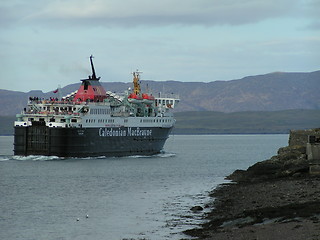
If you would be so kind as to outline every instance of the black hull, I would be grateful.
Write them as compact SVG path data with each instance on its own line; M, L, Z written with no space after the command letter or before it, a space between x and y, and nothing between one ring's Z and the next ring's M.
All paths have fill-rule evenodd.
M27 127L15 126L14 143L14 155L41 155L65 157L84 157L105 156L109 157L114 156L147 155L151 155L159 153L163 148L164 144L170 133L172 128L130 128L126 127L104 128L51 128L41 125L35 125Z

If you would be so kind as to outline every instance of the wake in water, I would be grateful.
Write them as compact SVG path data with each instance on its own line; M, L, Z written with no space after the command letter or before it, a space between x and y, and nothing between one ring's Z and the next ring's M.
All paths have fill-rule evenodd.
M25 156L13 155L0 155L0 162L3 161L15 160L16 161L50 161L54 160L79 159L89 160L90 159L102 159L131 158L166 158L175 157L176 155L175 153L163 152L161 152L161 153L153 155L148 156L142 155L138 155L122 157L107 157L105 156L93 157L79 158L75 157L69 158L54 156L34 155Z
M160 153L154 156L158 157L165 158L175 157L176 155L176 153L168 152L163 151L163 152Z
M12 156L4 155L0 155L0 162L5 161L15 160L16 161L46 161L57 160L61 160L64 158L60 158L56 156L51 156L33 155L28 156L10 155Z
M10 160L10 156L0 156L0 163L2 161L6 161Z
M175 157L176 155L175 153L163 152L161 152L161 153L153 155L139 155L127 156L127 158L166 158Z
M43 161L54 160L63 159L56 156L51 156L35 155L24 156L14 155L16 156L12 156L12 160L25 161Z

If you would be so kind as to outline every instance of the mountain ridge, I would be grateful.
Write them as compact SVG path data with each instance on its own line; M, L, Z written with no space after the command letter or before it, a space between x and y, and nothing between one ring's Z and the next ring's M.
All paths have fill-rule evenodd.
M257 111L275 111L291 109L320 109L320 71L316 71L307 73L295 72L278 72L246 77L239 79L224 81L200 82L185 82L169 80L167 81L162 81L142 80L142 89L152 89L155 96L160 92L173 93L179 94L181 101L175 111L179 112L188 111L215 111L224 112ZM0 102L2 106L0 113L1 116L8 116L17 114L26 106L27 100L30 96L35 96L43 98L58 97L52 91L44 93L39 90L34 90L27 92L23 92L0 89ZM118 92L122 92L130 87L132 88L132 83L116 82L100 82L107 91ZM61 87L61 90L65 95L78 89L80 82Z

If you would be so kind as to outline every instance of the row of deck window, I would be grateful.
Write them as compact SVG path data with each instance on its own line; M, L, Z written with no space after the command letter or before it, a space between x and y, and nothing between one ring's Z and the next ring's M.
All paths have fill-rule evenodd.
M58 107L46 106L42 106L44 107L39 107L40 111L58 112L61 111L68 111L70 112L75 111L78 109L75 107Z
M92 108L94 109L90 109L90 114L96 114L94 115L101 114L110 114L111 113L111 109L96 109Z
M45 120L45 118L38 118L40 119L34 118L28 118L28 121L37 121L44 122ZM49 122L56 122L56 119L55 118L51 118L50 117ZM60 119L60 123L65 123L66 121L66 119L62 118ZM70 120L72 123L76 123L77 121L77 119L73 118Z
M98 119L97 122L100 123L114 123L114 119ZM96 121L96 119L86 119L86 123L95 123Z
M163 105L171 104L171 106L174 102L174 100L162 99L157 99L157 104L160 105L162 104Z
M161 123L167 123L171 122L171 119L141 119L140 122L146 123L161 122L159 123L163 122Z
M156 123L160 122L165 123L169 123L173 121L170 119L140 119L140 122L147 123L153 123L158 122ZM98 119L97 122L100 123L113 123L115 122L114 119ZM96 119L86 119L86 123L95 123L96 121ZM128 119L124 119L125 124L127 121L128 123Z

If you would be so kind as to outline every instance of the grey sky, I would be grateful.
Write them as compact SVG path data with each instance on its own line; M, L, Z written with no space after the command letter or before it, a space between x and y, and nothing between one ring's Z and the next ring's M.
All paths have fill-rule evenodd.
M241 0L164 0L160 1L134 0L41 0L13 0L0 2L0 16L1 36L0 40L1 88L6 89L24 91L35 89L50 91L59 85L64 86L71 83L75 83L89 74L89 55L94 54L97 74L102 77L101 81L131 81L130 72L138 67L143 73L142 78L158 80L199 81L229 80L250 75L267 73L277 71L312 71L319 70L320 56L320 21L318 11L320 7L320 0Z

